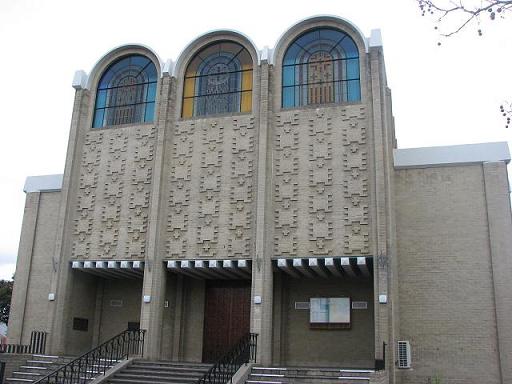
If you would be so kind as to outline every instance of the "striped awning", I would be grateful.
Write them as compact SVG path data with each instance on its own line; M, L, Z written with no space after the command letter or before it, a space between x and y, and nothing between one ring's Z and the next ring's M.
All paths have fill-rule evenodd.
M182 274L197 279L251 279L252 264L250 260L240 259L236 259L234 260L171 260L167 261L167 268L171 273Z
M144 274L144 261L72 261L71 264L72 269L88 273L108 279L142 279Z

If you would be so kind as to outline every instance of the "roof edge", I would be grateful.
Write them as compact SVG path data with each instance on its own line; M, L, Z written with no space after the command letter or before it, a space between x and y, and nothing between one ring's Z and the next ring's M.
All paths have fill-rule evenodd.
M414 148L394 149L393 153L394 157L394 165L395 169L421 168L458 165L466 164L475 164L489 162L497 162L502 161L508 164L511 159L509 148L507 142L492 142L488 143L467 144L459 145Z
M23 190L25 193L38 192L49 192L60 191L62 188L63 174L54 174L52 175L30 176L26 178L25 184Z

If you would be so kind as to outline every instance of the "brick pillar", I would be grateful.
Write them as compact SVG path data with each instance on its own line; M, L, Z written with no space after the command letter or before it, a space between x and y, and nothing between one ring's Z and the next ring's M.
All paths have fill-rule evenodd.
M173 96L175 89L175 84L167 73L162 79L159 95L159 105L157 125L157 133L153 182L151 196L151 209L148 220L148 244L146 252L146 256L141 311L141 328L146 330L144 353L144 358L155 359L160 359L162 354L162 342L164 307L168 273L163 261L160 245L159 229L163 200L161 186L164 182L164 165L166 132L174 123L174 107ZM149 302L144 302L144 297L149 297Z
M267 172L267 164L271 164L267 158L269 156L268 117L269 81L269 69L268 62L264 60L261 64L259 97L260 101L259 119L258 162L257 200L256 221L256 255L253 261L252 274L251 317L251 331L258 334L258 345L257 362L264 365L272 364L272 301L273 279L271 259L272 252L270 227L268 223L272 218L271 213L271 174ZM255 304L256 300L261 300L261 303Z
M40 196L40 191L26 194L25 208L16 268L16 276L11 303L11 308L8 329L9 344L22 344L23 329L25 310L30 274L31 263L39 208Z

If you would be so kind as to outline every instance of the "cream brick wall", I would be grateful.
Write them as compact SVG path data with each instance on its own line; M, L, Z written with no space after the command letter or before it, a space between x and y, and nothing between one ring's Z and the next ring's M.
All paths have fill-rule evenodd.
M128 328L128 322L140 322L142 294L142 280L117 279L115 280L105 280L102 289L103 291L99 330L99 343L103 342L125 330ZM119 301L122 301L122 306L117 306ZM117 301L117 303L112 303L112 301Z
M33 330L49 332L48 313L50 306L48 299L50 291L49 277L54 269L56 226L61 196L60 192L35 192L27 194L21 239L15 275L15 279L8 333L10 343L17 343L28 344L30 340L30 335Z
M426 383L429 377L440 376L444 383L501 383L497 338L496 315L486 203L482 165L402 170L396 173L395 188L398 248L400 316L400 339L410 341L412 349L412 369L399 372L403 383Z
M276 279L283 279L274 290L275 303L274 308L274 326L280 334L278 339L274 341L274 364L285 366L332 366L374 368L374 322L373 285L371 280L367 279L332 278L328 279L295 279L282 275ZM367 301L368 309L351 311L351 329L310 329L310 310L295 309L295 302L309 302L311 297L350 297L352 301Z

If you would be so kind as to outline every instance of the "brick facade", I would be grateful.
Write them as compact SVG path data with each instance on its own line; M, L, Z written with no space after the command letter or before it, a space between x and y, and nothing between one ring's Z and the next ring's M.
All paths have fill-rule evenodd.
M184 51L176 63L163 64L149 48L133 45L117 48L103 57L88 77L79 72L64 176L58 191L28 190L18 260L9 333L10 343L24 342L34 328L49 332L49 353L79 354L136 322L147 331L146 357L157 359L202 361L205 281L168 272L167 261L251 261L251 331L259 334L258 364L368 367L383 358L383 342L386 346L385 372L377 374L381 383L421 383L439 376L444 382L505 383L512 381L512 338L508 325L512 319L511 282L512 267L511 220L506 165L510 158L466 160L398 166L390 91L387 87L382 45L377 37L365 38L350 22L334 17L314 17L290 27L273 49L259 52L245 36L231 31L212 32L197 38ZM302 33L318 26L341 29L353 39L359 52L361 100L356 102L281 109L281 65L287 46ZM227 39L242 45L253 58L252 112L182 119L181 104L186 66L197 51L211 43ZM159 72L155 120L151 123L91 129L98 80L110 63L131 53L151 58ZM294 305L314 297L336 297L342 295L367 303L367 309L352 310L352 328L342 330L310 329L307 312L300 312ZM357 276L333 275L325 268L297 280L276 268L278 260L306 262L311 258L341 258L350 262ZM144 278L114 280L71 268L73 262L144 262ZM396 367L398 339L411 341L413 368L405 370ZM72 329L74 317L89 319L86 332ZM361 278L366 265L373 267L368 278Z

